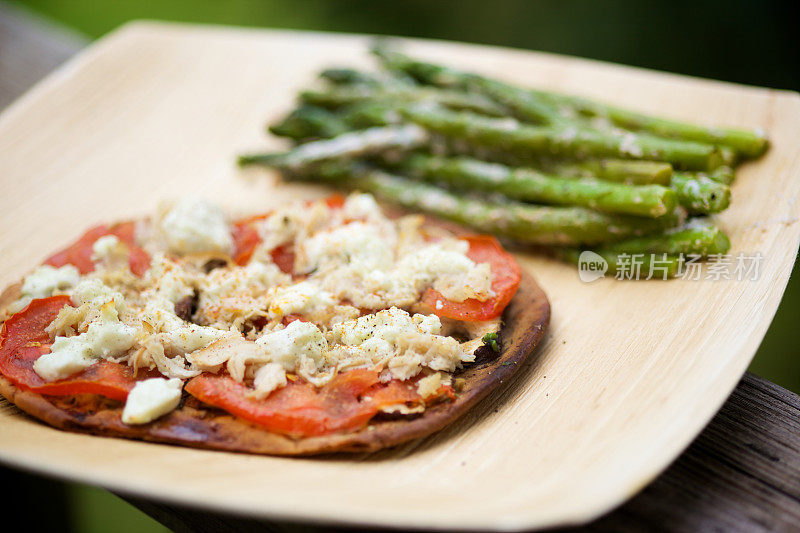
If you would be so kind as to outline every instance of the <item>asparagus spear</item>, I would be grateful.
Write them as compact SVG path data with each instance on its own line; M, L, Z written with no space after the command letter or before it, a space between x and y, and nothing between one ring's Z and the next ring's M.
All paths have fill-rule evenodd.
M630 186L589 179L564 179L540 173L532 169L521 168L513 169L500 164L486 162L466 157L447 158L416 153L400 163L399 168L412 176L430 181L443 183L455 190L473 190L499 193L514 199L550 204L587 207L606 212L635 215L654 218L668 213L674 209L677 203L674 191L660 185Z
M396 124L401 121L400 115L391 107L378 102L365 101L334 112L322 107L307 105L303 105L294 110L279 122L270 126L269 130L276 135L291 138L298 141L303 141L316 138L331 138L341 134L360 129Z
M321 107L304 105L294 110L279 122L268 127L269 131L275 135L300 140L315 138L328 138L337 136L350 130L350 126L339 115Z
M694 223L695 218L683 228L668 231L662 235L657 235L630 239L611 244L603 247L601 251L617 253L658 253L708 256L712 254L724 254L728 252L731 244L729 238L721 229L706 223Z
M519 101L535 102L536 109L556 108L555 117L568 115L570 110L587 116L603 118L615 125L628 129L647 132L655 135L714 145L725 145L745 157L754 158L763 154L768 147L768 141L764 132L759 130L753 131L737 129L706 127L655 117L582 98L545 91L519 88L504 83L433 64L416 60L382 46L377 46L372 50L389 70L404 72L424 83L445 87L472 87L494 95L499 100L518 111L518 107L505 100L518 93L527 92L529 96ZM510 87L505 93L496 91L502 86Z
M624 128L637 131L645 131L655 135L729 147L746 158L756 158L762 155L768 147L768 140L763 130L749 130L707 127L666 119L648 116L644 114L578 97L544 91L532 90L535 94L554 105L567 106L584 115L605 118L615 125Z
M729 206L731 195L729 186L714 180L705 175L694 175L689 173L675 172L672 177L671 186L677 193L678 202L692 213L697 214L705 214L721 212Z
M634 255L636 252L614 252L601 249L592 251L600 256L608 265L607 274L612 275L620 274L639 277L636 279L644 279L649 277L653 279L674 278L681 274L684 261L680 256L668 254L655 255L648 253ZM568 248L559 250L556 254L564 260L580 266L581 249Z
M425 144L428 140L428 134L422 129L413 125L378 127L360 131L346 133L332 139L321 140L299 145L289 152L258 154L250 154L239 156L238 163L242 166L257 164L295 170L327 160L361 156L393 149L409 149Z
M504 107L481 95L462 91L450 90L427 87L382 87L360 86L346 86L326 89L321 91L309 90L300 93L300 99L304 103L331 108L367 101L374 101L398 104L413 102L434 102L449 108L459 110L468 110L491 116L504 116L509 114Z
M699 177L705 176L712 180L722 184L729 185L734 181L735 177L735 173L733 169L729 166L721 166L711 172L707 173L697 173L696 176Z
M559 115L557 107L545 101L530 91L496 80L429 63L414 60L379 44L373 48L373 52L389 70L407 74L425 84L446 88L453 88L485 94L510 109L517 118L528 121L545 124L559 123L563 120Z
M720 151L715 146L628 133L603 132L568 126L558 126L544 127L523 125L512 119L496 119L465 112L455 112L436 107L415 105L399 109L401 114L410 121L438 133L467 140L472 143L530 154L556 154L581 158L596 157L640 158L667 162L692 170L712 170L722 163Z
M324 70L320 73L320 77L333 84L341 86L350 85L358 85L376 88L381 87L412 87L417 83L411 78L403 73L397 72L390 74L365 72L350 68L330 68Z
M579 177L595 177L599 179L636 185L656 184L661 185L669 185L673 171L672 166L668 163L653 161L613 159L597 159L582 161L556 161L544 162L543 166L549 170L560 175Z
M499 203L462 196L434 186L412 181L368 167L357 167L332 163L320 167L311 172L288 173L287 178L317 181L363 190L405 207L415 209L463 224L481 231L512 239L522 243L567 246L591 245L659 232L681 224L685 214L678 210L658 218L646 218L622 215L607 214L580 207L546 207L507 201Z

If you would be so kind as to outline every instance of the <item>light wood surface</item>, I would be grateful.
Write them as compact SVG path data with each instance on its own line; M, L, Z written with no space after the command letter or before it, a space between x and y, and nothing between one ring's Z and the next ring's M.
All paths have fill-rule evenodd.
M759 281L580 282L574 269L542 258L521 257L551 297L554 310L551 334L522 375L456 425L427 440L372 456L294 460L218 453L68 434L45 427L0 404L0 458L7 463L100 484L128 493L255 516L380 525L516 529L586 521L616 505L643 487L691 441L722 403L746 368L776 309L797 249L799 229L794 201L800 187L800 163L793 147L800 130L800 101L796 94L710 82L574 59L504 49L417 41L408 43L410 51L516 81L567 90L674 117L719 124L765 127L775 143L767 158L743 168L734 189L734 205L719 221L731 234L735 252L764 253ZM312 187L274 187L274 178L261 171L242 173L232 163L239 150L279 145L262 135L264 121L287 109L297 88L310 83L317 68L334 63L366 64L365 39L359 37L139 24L126 27L100 42L34 89L0 116L0 181L4 186L0 215L5 228L0 257L2 284L16 279L51 250L95 221L147 213L158 199L193 191L253 212L298 195L321 193Z
M743 533L795 532L800 521L800 428L800 397L748 372L742 379L734 392L704 431L668 469L636 496L610 513L586 525L555 530L551 533L629 533L652 532L688 533L707 532ZM165 505L154 501L128 497L126 500L176 533L212 533L217 531L295 533L343 533L350 530L342 527L314 526L249 519L223 513L211 513L183 506ZM360 533L376 533L387 529L364 529Z

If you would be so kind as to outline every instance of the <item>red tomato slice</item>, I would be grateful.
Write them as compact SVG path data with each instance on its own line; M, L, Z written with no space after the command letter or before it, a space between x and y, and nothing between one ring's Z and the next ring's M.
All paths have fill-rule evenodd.
M521 279L521 271L513 256L504 250L498 241L493 237L480 235L464 237L469 243L468 257L477 263L489 262L493 278L492 289L495 293L494 297L485 301L470 299L460 302L454 302L446 299L437 291L431 288L427 289L422 298L422 302L429 306L437 316L467 321L479 321L492 319L500 315L516 293Z
M45 382L33 369L33 364L39 356L49 352L50 338L45 329L56 317L59 311L70 303L69 296L54 296L47 298L34 300L25 308L6 320L0 333L0 372L16 386L42 394L57 396L81 394L97 394L123 401L136 382L132 369L126 365L104 361L100 361L83 371L65 379L53 382Z
M233 261L238 265L246 265L250 260L256 248L261 241L261 239L258 232L252 223L255 220L253 218L234 223L232 234L234 245Z
M295 255L293 247L293 243L289 243L277 247L271 251L270 255L274 263L284 272L288 274L293 274L294 271Z
M416 392L416 382L402 382L397 380L393 380L386 384L380 383L371 388L366 395L377 409L384 407L401 403L417 403L421 401L420 395Z
M185 390L203 402L219 407L234 415L264 427L274 432L299 437L323 435L339 431L355 430L364 426L379 410L381 406L418 400L418 395L406 385L391 382L387 385L379 383L377 370L357 369L336 376L327 384L319 389L304 381L289 381L286 386L275 391L262 401L246 396L248 388L226 375L203 374L194 378L187 383Z
M129 265L131 270L135 275L140 276L150 267L150 257L144 250L135 244L135 222L123 222L112 226L100 225L90 229L70 246L49 257L44 263L56 267L72 264L83 274L94 271L94 264L91 258L93 253L92 246L100 237L108 235L115 235L129 247Z

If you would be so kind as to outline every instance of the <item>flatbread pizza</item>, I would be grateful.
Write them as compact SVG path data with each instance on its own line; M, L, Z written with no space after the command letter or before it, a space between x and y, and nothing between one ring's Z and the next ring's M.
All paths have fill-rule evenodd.
M543 292L493 237L472 235L418 215L388 216L369 194L355 194L292 204L258 216L234 218L209 201L191 197L163 205L147 219L96 226L35 269L0 296L0 394L27 413L60 429L222 450L281 455L303 455L344 451L373 451L434 433L454 420L516 372L544 335L550 308Z

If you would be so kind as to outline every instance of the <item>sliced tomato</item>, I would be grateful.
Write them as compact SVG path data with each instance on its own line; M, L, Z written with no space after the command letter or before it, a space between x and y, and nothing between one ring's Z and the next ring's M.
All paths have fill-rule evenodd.
M71 245L46 259L45 263L52 266L59 267L69 264L74 265L83 274L94 271L94 264L92 260L93 248L94 243L101 237L108 235L115 235L129 247L129 265L131 270L135 275L140 276L150 267L150 257L143 249L136 245L135 236L135 222L123 222L112 226L100 225L90 229Z
M56 317L59 311L70 303L69 296L54 296L47 298L34 300L25 308L6 320L0 333L0 372L16 386L42 394L57 396L81 394L97 394L123 401L136 382L132 369L126 365L105 361L101 361L78 373L65 379L53 382L45 382L33 369L33 363L42 355L50 351L50 339L45 329Z
M246 265L250 260L256 248L261 241L259 234L253 224L253 218L234 223L233 228L232 235L234 243L234 249L233 260L238 265Z
M416 383L412 382L402 382L397 380L393 380L388 383L380 383L374 386L366 395L377 409L384 407L405 403L417 403L421 402L421 398L416 390Z
M492 286L495 296L485 301L470 299L460 302L449 301L439 292L431 288L427 289L422 298L422 302L431 308L437 316L467 321L479 321L492 319L500 315L516 293L521 279L521 271L514 257L503 249L496 238L489 236L478 235L465 237L469 244L468 257L477 263L490 263L492 278Z
M408 386L394 382L387 384L379 383L377 370L357 369L338 375L320 389L302 380L289 381L286 386L275 391L263 400L247 397L248 388L226 375L203 374L194 378L187 383L185 390L203 402L221 408L234 415L278 433L297 437L316 436L342 431L356 430L366 425L382 406L419 400L418 395Z
M293 243L289 243L277 247L270 252L273 262L284 272L290 274L294 272L295 255Z

